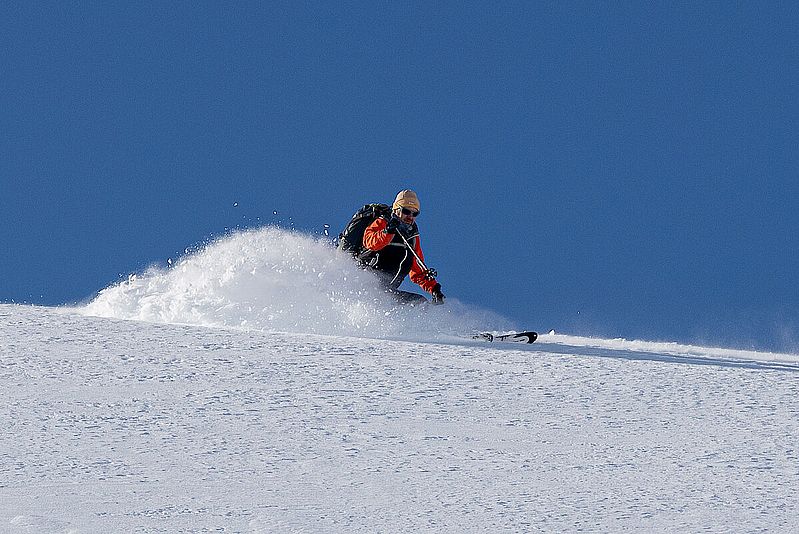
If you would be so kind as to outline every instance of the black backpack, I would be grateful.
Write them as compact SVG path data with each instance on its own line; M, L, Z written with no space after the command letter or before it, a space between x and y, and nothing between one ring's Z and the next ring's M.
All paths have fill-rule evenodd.
M337 248L347 252L357 257L364 249L363 244L363 236L367 227L379 217L389 218L391 215L391 209L388 205L382 204L369 204L364 206L355 213L343 231L339 234Z

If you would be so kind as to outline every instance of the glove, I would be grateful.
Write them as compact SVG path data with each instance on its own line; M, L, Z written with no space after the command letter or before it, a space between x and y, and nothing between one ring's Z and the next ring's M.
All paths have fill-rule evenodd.
M386 227L384 231L387 234L393 234L398 232L401 222L397 217L391 217L388 221Z
M436 284L433 288L431 292L433 298L431 304L438 305L444 304L445 296L441 290L441 284Z
M395 217L391 217L388 221L385 231L386 234L397 234L401 235L407 239L409 235L410 231L410 227L399 219Z

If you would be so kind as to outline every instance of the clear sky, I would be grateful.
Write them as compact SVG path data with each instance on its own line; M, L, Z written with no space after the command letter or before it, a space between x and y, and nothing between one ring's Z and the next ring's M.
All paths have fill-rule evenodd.
M799 290L797 286L799 11L795 2L259 2L5 2L0 5L0 300L52 305L83 301L120 277L167 259L230 228L277 223L321 236L326 223L336 233L360 204L392 200L398 189L413 188L420 194L422 243L430 266L438 269L445 294L504 313L523 326L582 334L799 350Z

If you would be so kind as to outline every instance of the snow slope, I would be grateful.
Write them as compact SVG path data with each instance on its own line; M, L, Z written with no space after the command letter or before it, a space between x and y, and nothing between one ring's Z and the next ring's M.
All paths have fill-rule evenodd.
M796 532L799 495L799 357L619 340L598 340L546 334L534 345L491 344L452 337L482 320L499 329L503 320L457 304L444 310L398 310L389 302L369 297L369 281L315 240L275 229L233 235L183 259L172 269L147 273L103 291L87 308L73 310L0 305L0 501L0 532L127 532L626 531ZM323 269L307 258L329 261ZM289 293L300 294L307 300L299 304Z

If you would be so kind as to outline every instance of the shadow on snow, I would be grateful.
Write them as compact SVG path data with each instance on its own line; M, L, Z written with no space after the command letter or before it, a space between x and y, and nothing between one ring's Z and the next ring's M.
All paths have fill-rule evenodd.
M636 361L649 361L680 364L714 366L718 367L791 372L799 372L799 363L788 362L768 361L740 358L728 358L709 355L677 354L667 354L649 351L572 345L557 343L537 342L530 345L517 344L513 345L505 344L498 344L491 348L500 348L508 350L520 350L567 355L588 356Z

